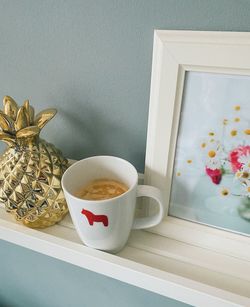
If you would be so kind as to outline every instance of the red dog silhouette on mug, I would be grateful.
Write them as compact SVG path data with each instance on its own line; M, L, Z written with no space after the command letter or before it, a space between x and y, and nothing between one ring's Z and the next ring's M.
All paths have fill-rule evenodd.
M103 224L106 228L108 225L108 217L105 215L97 215L93 213L92 212L85 209L82 209L81 213L86 216L86 217L88 221L90 226L91 224L91 227L94 223L95 222L99 222L103 223Z

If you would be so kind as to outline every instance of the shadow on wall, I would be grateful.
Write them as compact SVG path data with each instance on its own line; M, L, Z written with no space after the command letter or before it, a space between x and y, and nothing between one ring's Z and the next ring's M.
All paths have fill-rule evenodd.
M64 131L61 135L64 152L69 158L79 159L90 156L97 155L116 155L128 160L137 166L142 172L145 153L139 151L139 145L138 147L138 152L134 147L139 141L134 134L129 133L130 130L119 124L118 120L115 117L111 110L104 109L105 106L97 106L93 107L90 102L81 102L78 100L74 100L71 105L71 109L70 110L63 107L59 110L63 122L61 126L64 127ZM133 145L133 151L131 149Z

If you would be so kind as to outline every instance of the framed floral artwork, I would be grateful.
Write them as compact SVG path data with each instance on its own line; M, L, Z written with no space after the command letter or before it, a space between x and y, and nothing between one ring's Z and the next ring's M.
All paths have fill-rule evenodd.
M245 259L250 260L250 121L250 33L173 31L155 30L148 131L145 173L145 182L160 187L164 192L166 211L165 220L150 231L189 243L216 250ZM149 204L149 212L154 211L154 204Z

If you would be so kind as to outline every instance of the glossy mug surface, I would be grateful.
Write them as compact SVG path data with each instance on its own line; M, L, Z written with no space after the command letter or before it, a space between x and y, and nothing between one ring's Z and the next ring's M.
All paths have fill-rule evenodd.
M138 185L138 174L134 166L127 161L117 157L109 156L96 156L78 161L67 169L62 178L62 185L71 216L77 232L84 244L90 247L110 252L115 253L121 250L127 242L131 229L139 229L152 227L160 223L164 214L164 210L161 191L155 187L144 185ZM117 197L101 200L88 200L77 197L77 191L90 182L102 178L107 178L123 183L128 187L127 191ZM136 199L141 196L147 196L155 199L159 208L158 213L151 217L139 218L134 219L136 204Z

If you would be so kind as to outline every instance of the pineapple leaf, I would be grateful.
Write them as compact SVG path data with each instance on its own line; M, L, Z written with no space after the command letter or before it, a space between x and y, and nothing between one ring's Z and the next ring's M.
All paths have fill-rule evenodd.
M29 125L33 126L34 124L35 111L33 107L30 105L29 108L28 112L27 112L29 120Z
M15 127L15 130L18 131L28 126L28 116L26 110L24 106L22 106L18 111L16 118L15 125L14 123Z
M28 99L24 101L24 107L26 111L28 118L28 126L33 125L34 121L34 109L30 104Z
M39 134L40 133L40 129L36 126L31 126L24 128L20 130L16 133L16 137L19 138L24 138L33 137Z
M14 136L11 135L2 131L0 131L0 140L4 141L5 142L9 145L11 145L15 144L15 141Z
M14 123L12 119L12 118L5 114L0 110L0 126L2 130L6 132L11 132L9 133L13 132L13 129Z
M33 107L30 105L29 108L29 113L30 125L33 125L34 123L34 116L35 112Z
M41 129L47 124L47 122L53 118L57 112L57 110L52 108L51 109L47 109L40 112L36 115L34 123L37 126Z
M18 106L14 99L12 97L8 96L4 96L3 101L4 109L4 113L15 121L16 117L18 110Z
M31 122L30 121L30 107L29 100L25 100L24 103L24 108L26 113L27 121L27 126L30 126Z
M29 102L28 98L27 100L24 101L24 106L26 110L28 110L30 105Z

